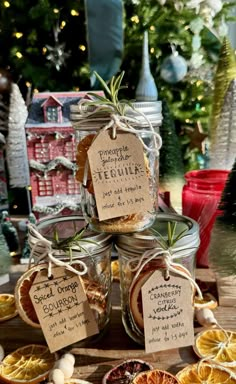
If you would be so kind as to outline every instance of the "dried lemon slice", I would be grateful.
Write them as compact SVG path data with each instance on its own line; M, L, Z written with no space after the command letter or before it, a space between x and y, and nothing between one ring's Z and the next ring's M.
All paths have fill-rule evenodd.
M14 295L6 293L2 294L0 294L0 322L1 322L5 321L14 317L18 314L15 303L15 299Z
M236 376L228 369L224 367L219 365L206 363L201 361L200 363L194 364L189 365L182 370L177 373L176 376L179 380L181 384L206 384L219 383L236 384Z
M47 346L41 345L32 344L19 348L6 356L0 364L0 382L15 384L34 384L38 383L43 380L46 379L56 360L56 354L51 354Z
M203 295L203 299L201 299L196 296L194 299L194 308L198 309L203 308L215 309L218 305L216 298L210 293L204 293Z
M131 384L180 384L180 382L175 376L170 373L169 372L157 369L153 369L153 370L146 371L138 374L134 379Z
M220 329L208 329L201 332L196 336L195 340L195 344L193 347L196 354L200 357L206 359L206 358L210 359L216 363L222 364L224 366L232 367L236 366L236 332L227 331Z

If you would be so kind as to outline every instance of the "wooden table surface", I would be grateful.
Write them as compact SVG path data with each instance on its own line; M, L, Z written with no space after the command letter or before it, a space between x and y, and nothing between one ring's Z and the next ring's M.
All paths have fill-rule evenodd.
M66 348L76 356L76 366L74 376L89 381L94 384L100 384L103 376L110 368L126 359L140 358L151 363L154 367L166 370L174 374L184 367L188 364L198 361L191 346L187 347L148 354L146 354L144 348L133 342L125 332L121 319L119 292L119 283L113 282L113 307L111 319L107 332L97 344L86 347L76 347ZM41 331L33 328L24 323L19 316L0 324L0 342L7 353L21 346L33 343L38 343L45 344L45 340ZM219 307L213 311L220 325L226 329L236 330L236 309L229 307ZM16 265L11 267L10 283L0 286L0 293L13 293L16 279L19 277L25 267ZM214 277L210 270L206 269L202 269L196 271L196 277L201 281L206 282L214 291L215 287ZM203 328L197 327L194 332L200 331Z

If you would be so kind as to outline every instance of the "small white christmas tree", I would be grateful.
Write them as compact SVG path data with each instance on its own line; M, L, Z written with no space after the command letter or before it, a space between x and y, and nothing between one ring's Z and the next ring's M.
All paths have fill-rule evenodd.
M225 169L230 170L234 163L236 151L236 79L233 79L230 84L226 93L219 120L215 130L214 139L212 141L210 153L210 168L215 169Z
M17 187L26 187L29 183L29 170L28 163L26 142L25 133L25 128L24 128L28 113L26 105L21 93L17 84L12 84L12 89L10 97L9 117L8 130L7 147L6 151L7 155L7 162L9 174L9 178L10 186L14 188Z

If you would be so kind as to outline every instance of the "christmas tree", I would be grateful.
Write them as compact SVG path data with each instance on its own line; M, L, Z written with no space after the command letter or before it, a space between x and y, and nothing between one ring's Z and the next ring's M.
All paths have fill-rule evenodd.
M235 305L236 299L235 279L236 277L236 259L235 255L236 243L236 192L235 188L236 182L236 158L234 164L226 182L219 206L219 215L215 221L211 237L209 252L209 263L216 275L217 286L220 305L228 306L229 305Z
M164 0L150 0L147 5L147 0L123 0L124 12L124 47L123 58L120 69L125 71L125 77L128 88L124 91L126 98L134 99L141 67L142 45L144 30L149 32L150 59L151 71L159 91L159 97L168 101L175 120L177 132L185 145L188 140L188 127L194 127L196 122L200 121L204 131L208 131L208 123L211 103L213 76L223 38L227 33L226 22L235 3L231 2L197 0L193 1L180 0L176 1ZM88 48L86 34L86 26L90 22L86 18L84 3L76 0L69 0L65 3L61 0L26 0L4 1L0 10L1 23L0 36L0 66L9 69L12 74L14 82L18 84L25 98L29 101L32 91L86 90L90 89L90 69L88 61ZM191 162L191 154L185 158L187 163ZM197 148L191 148L192 153L199 152ZM185 164L188 169L190 164ZM199 166L196 161L195 167Z
M181 147L179 138L177 135L173 118L166 100L162 100L162 106L163 120L162 125L160 128L160 134L162 138L162 146L160 150L160 158L159 171L160 187L161 191L171 191L171 196L170 196L172 205L176 208L181 207L181 197L182 189L184 182L184 168L183 159L181 151Z
M209 257L211 265L216 272L223 276L232 275L236 274L236 261L235 257L236 237L236 192L235 188L236 182L236 159L226 182L219 205L219 214L214 225L211 238Z
M222 212L221 216L223 220L231 220L236 223L236 187L235 189L236 183L236 159L230 172L226 182L224 190L222 194L221 199L219 206L219 208Z
M2 227L0 224L0 283L1 285L1 281L2 275L9 272L9 268L11 264L10 252L5 237L2 232Z
M5 238L8 245L8 247L12 256L16 255L19 251L19 238L17 230L13 224L10 217L8 213L8 211L3 211L1 217L1 224L2 232Z

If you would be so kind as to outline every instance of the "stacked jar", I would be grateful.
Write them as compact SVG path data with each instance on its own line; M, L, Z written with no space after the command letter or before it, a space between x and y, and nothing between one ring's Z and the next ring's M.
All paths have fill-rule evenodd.
M77 179L81 184L81 203L83 215L85 219L93 230L101 232L114 233L129 233L143 230L149 227L153 224L158 207L158 192L159 162L158 151L161 145L161 140L158 134L162 120L161 107L161 102L158 101L154 102L135 102L126 108L125 116L132 121L132 129L134 129L135 133L143 142L143 152L145 169L148 180L149 195L152 207L148 211L143 212L142 208L137 212L130 214L119 216L105 220L100 220L98 214L96 200L91 178L89 171L85 182L84 176L86 165L86 153L98 133L110 120L110 115L102 114L99 118L89 119L83 119L83 115L78 112L78 106L71 106L71 121L76 131L76 135L78 143L77 160L78 168L77 175ZM132 178L132 170L128 164L123 177ZM94 111L90 105L83 107L83 113L88 113ZM128 204L133 204L131 190ZM119 189L116 193L119 194Z
M118 253L120 268L120 279L122 319L127 334L135 341L140 344L144 345L144 325L142 301L141 290L143 286L155 270L166 268L161 257L152 258L147 262L143 259L143 268L140 268L140 261L146 251L159 250L159 255L161 255L160 247L163 240L168 244L168 237L167 233L168 223L177 223L175 233L176 238L182 233L184 233L169 250L172 262L177 263L189 271L192 278L194 278L195 270L195 257L199 244L199 230L198 225L193 219L176 214L163 214L159 213L153 225L150 229L139 233L118 235L115 239L115 246Z
M111 311L111 255L112 243L111 235L104 233L96 233L87 228L83 217L75 215L73 216L63 216L41 219L38 223L36 229L42 237L51 242L53 251L54 258L72 265L75 270L80 271L84 264L86 268L86 273L80 275L80 280L96 322L98 327L98 333L75 344L81 346L96 342L105 332L109 324ZM36 232L29 229L29 243L32 250L39 239ZM34 257L36 263L44 252L43 242L41 247L37 247L34 252Z
M144 173L147 180L148 190L148 197L151 203L151 209L145 210L141 203L139 210L126 214L120 214L120 212L115 216L104 220L100 218L97 206L97 196L95 192L93 184L92 171L90 173L90 168L91 164L88 160L88 152L91 147L105 127L109 126L110 122L113 117L106 113L101 111L99 115L93 117L94 107L88 104L77 106L71 106L71 120L72 124L75 129L78 143L77 152L77 161L78 169L76 177L80 183L81 191L81 204L83 216L91 229L102 234L106 233L115 235L115 238L124 236L124 242L133 239L134 247L138 239L137 234L140 233L140 235L154 224L158 210L159 155L159 149L161 146L161 139L159 135L159 128L162 122L161 102L157 101L153 102L135 102L125 108L125 115L118 119L116 134L121 136L127 133L125 128L142 143L141 157L143 157L144 165ZM126 319L127 312L125 311L126 291L131 283L131 278L127 281L125 262L121 261L126 257L119 251L119 255L121 272L123 276L120 287L121 291L122 310L123 322L128 333L132 338L132 332L128 331L128 322ZM126 182L130 180L130 185L125 187L125 192L130 194L129 198L126 198L127 207L135 200L135 192L136 185L132 184L132 174L131 170L132 163L127 162L127 174L123 174ZM117 183L117 187L110 189L118 201L122 200L124 188L123 184ZM117 159L115 166L117 172L123 172ZM139 257L145 251L146 246L138 252ZM113 134L112 129L108 129L109 135ZM153 247L154 243L152 240L149 246ZM109 191L103 194L109 196ZM131 143L127 142L127 148ZM121 156L126 157L122 152ZM117 244L120 250L122 247ZM133 337L135 341L140 341ZM115 141L116 137L112 139Z

